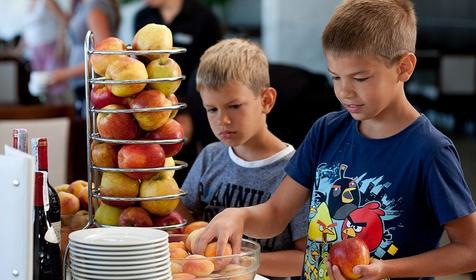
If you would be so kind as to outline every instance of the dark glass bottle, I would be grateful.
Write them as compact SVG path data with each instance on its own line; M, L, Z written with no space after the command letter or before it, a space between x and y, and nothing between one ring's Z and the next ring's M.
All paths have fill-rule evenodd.
M47 183L47 172L41 171L36 171L35 176L34 205L34 222L33 255L33 280L62 280L62 272L61 257L59 241L57 238L53 228L49 225L44 206L43 191Z
M48 220L51 224L55 231L57 238L61 243L61 224L60 201L58 195L54 189L49 182L47 177L47 195L45 198L45 208L47 215ZM44 171L48 172L48 146L46 137L42 137L38 138L31 138L32 154L35 159L37 171Z

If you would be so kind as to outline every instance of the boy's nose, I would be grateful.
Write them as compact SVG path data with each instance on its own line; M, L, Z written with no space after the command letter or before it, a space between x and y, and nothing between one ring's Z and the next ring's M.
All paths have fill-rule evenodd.
M350 97L355 93L353 88L347 83L342 83L340 87L337 89L337 93L339 97L343 98Z
M231 123L231 121L227 114L223 113L221 115L220 113L219 120L220 124L225 125L227 125Z

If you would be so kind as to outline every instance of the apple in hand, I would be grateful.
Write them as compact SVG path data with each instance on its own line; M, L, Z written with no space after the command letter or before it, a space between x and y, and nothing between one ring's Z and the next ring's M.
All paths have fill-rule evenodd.
M129 207L123 210L120 216L119 217L119 225L122 226L145 227L150 227L153 225L152 220L148 212L142 208L137 206L135 207Z
M160 59L156 59L147 64L146 68L149 78L165 78L182 77L181 67L171 58L167 58L163 64ZM158 82L150 83L149 87L160 91L167 96L171 95L177 90L181 83L181 79L176 81L166 82Z
M90 59L94 72L102 76L105 76L106 69L111 63L120 58L127 55L112 55L92 54ZM108 37L97 43L95 47L95 51L122 51L126 50L126 45L123 41L118 38L114 37Z
M173 46L173 36L171 30L165 25L151 23L144 26L139 30L135 34L133 38L132 47L135 50L171 50ZM146 57L152 60L159 58L165 61L169 56L169 54L161 54L157 55L146 55Z
M118 153L118 166L121 168L154 168L163 167L165 160L165 156L163 148L158 144L131 144L122 146ZM153 176L158 172L127 172L123 174L125 174L131 178L138 179L145 179Z
M119 197L137 197L139 192L139 181L131 178L121 173L117 172L103 172L101 179L100 187L99 191L102 196ZM114 206L125 208L126 207L131 206L136 202L132 201L119 201L107 200L103 199L102 202L109 205Z
M152 218L153 225L156 227L170 226L175 225L183 224L184 220L181 214L176 211L173 211L167 215L163 216L154 215ZM184 228L180 227L175 229L167 231L170 233L179 234L183 233L183 229Z
M153 108L160 107L171 106L172 102L166 98L164 94L157 90L146 90L141 92L129 100L129 105L131 109ZM165 111L147 112L138 112L132 113L139 124L139 125L143 130L150 131L154 130L165 124L168 120L172 110L163 110Z
M142 181L140 187L139 197L154 197L168 195L175 195L180 193L180 190L176 182L173 178L168 178L154 177L154 178L147 180ZM170 214L177 206L179 202L179 197L171 199L165 199L149 201L141 201L141 206L145 209L152 214L164 216Z
M169 119L166 123L157 129L149 132L145 135L147 139L156 140L161 140L184 139L184 129L180 123L173 119ZM172 157L176 155L182 148L184 143L183 140L181 142L173 144L161 144L164 151L166 157Z
M329 252L329 260L332 265L336 265L339 267L340 271L345 278L350 279L357 279L362 276L353 273L353 267L357 265L368 265L370 261L370 255L369 250L365 242L358 238L348 238L333 244Z
M91 102L94 107L94 108L99 109L111 104L116 104L121 105L126 103L125 99L124 98L115 96L109 89L107 86L103 85L96 85L98 84L94 85L91 91Z
M105 75L106 78L116 81L125 80L144 80L148 78L147 71L144 64L137 59L126 56L118 59L111 63L107 68ZM113 94L119 97L126 97L131 96L141 91L146 87L146 83L133 83L129 84L112 84L108 85Z
M135 138L138 132L138 126L134 118L131 114L127 113L99 113L96 120L97 129L100 136L104 138L117 139L130 140ZM119 105L113 104L105 107L102 109L126 109L126 107Z
M93 142L91 146L91 159L94 165L100 167L117 167L117 159L118 147L114 144L99 142Z

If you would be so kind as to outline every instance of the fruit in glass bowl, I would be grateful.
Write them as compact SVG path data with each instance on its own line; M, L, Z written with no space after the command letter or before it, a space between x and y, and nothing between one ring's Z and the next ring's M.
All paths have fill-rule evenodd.
M254 279L256 272L259 266L259 261L260 245L254 241L246 239L242 239L241 252L236 254L231 254L231 246L229 252L227 249L229 255L219 256L210 256L195 255L187 251L185 244L188 234L169 234L169 248L171 251L171 267L173 279L191 279L197 277L202 277L208 279L221 279L244 280L250 280ZM213 248L213 242L208 245ZM178 250L182 254L177 254ZM214 249L207 249L209 251Z

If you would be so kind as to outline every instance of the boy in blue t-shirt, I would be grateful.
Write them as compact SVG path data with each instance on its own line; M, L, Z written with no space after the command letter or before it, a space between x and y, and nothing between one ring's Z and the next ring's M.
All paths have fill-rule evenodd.
M338 267L329 263L327 257L331 245L339 240L356 237L365 241L373 257L370 264L354 266L353 271L364 279L401 278L419 278L468 272L476 269L476 208L462 172L457 152L451 140L433 127L428 119L414 108L405 97L404 83L409 80L415 68L416 18L411 0L346 0L337 8L322 36L323 46L333 80L335 94L345 110L326 115L316 122L286 168L287 176L270 199L265 204L239 209L230 208L215 216L194 247L198 254L208 241L217 236L219 244L217 251L221 252L225 242L229 241L239 249L239 239L243 233L251 237L272 236L280 232L297 210L310 198L309 226L303 273L304 279L343 279ZM440 248L437 245L444 230L448 234L450 243Z

